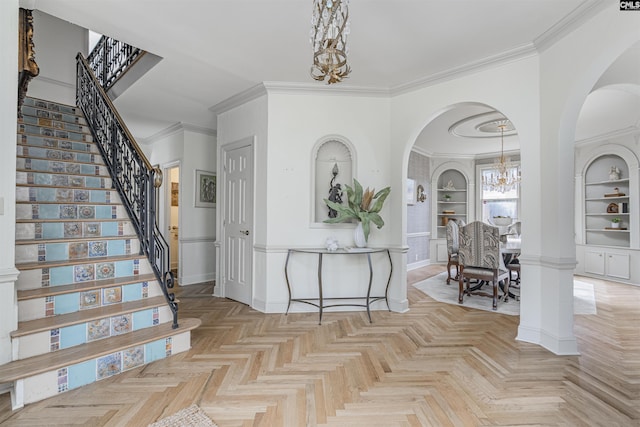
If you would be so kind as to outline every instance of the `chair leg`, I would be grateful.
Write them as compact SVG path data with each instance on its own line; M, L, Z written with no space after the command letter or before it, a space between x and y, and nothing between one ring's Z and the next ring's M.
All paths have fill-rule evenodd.
M464 280L463 275L461 272L459 275L458 273L459 292L458 300L459 304L462 304L463 302L464 288Z
M446 280L446 284L449 285L452 278L451 273L451 264L449 261L447 264L447 270L448 276Z
M493 288L493 310L497 310L498 292L498 282L497 278L492 282Z

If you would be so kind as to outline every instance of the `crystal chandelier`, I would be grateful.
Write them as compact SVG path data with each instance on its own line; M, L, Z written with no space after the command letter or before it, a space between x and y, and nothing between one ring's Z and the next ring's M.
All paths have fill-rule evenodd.
M501 193L504 193L513 189L517 186L521 178L519 170L510 164L510 162L504 157L504 132L510 122L505 121L497 125L501 133L501 155L492 168L498 173L491 172L489 175L483 175L482 179L483 189L487 191L497 191Z
M311 68L311 75L315 80L322 81L327 80L327 84L337 83L348 76L351 70L347 63L347 55L348 51L346 40L350 30L348 7L349 0L314 0L312 18L312 28L310 34L310 41L313 47L313 64Z

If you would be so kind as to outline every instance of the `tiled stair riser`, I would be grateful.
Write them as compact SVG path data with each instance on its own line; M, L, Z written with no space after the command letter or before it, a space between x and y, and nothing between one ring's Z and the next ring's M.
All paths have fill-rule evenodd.
M22 158L17 158L16 165L18 171L44 172L74 175L81 175L109 177L107 168L101 164L77 163L57 160ZM89 156L93 155L87 154Z
M111 197L117 197L117 192L113 190L71 189L65 188L22 187L16 187L16 202L25 202L46 203L50 202L67 203L114 203ZM77 216L70 216L67 208L63 215L58 216L59 219L76 218Z
M81 260L89 258L113 256L136 254L140 251L139 239L130 237L125 239L84 241L78 242L71 241L56 243L42 243L22 244L16 245L15 254L15 258L17 263L57 261L72 260Z
M36 135L17 134L17 149L21 148L21 146L25 145L33 147L39 147L51 149L68 150L95 153L99 153L98 146L92 142L79 142L40 136Z
M55 370L25 379L20 386L25 389L24 398L25 405L65 391L70 390L123 372L153 361L161 359L180 352L187 351L190 347L190 334L188 331L167 338L136 346L101 357L96 359Z
M155 281L130 283L126 285L91 289L46 297L21 300L18 302L19 308L19 321L26 321L95 308L122 302L136 301L145 298L151 298L163 295L159 284Z
M73 120L73 119L70 115L63 116L49 113L50 118L42 117L38 117L23 113L22 122L26 125L32 125L59 130L64 130L81 133L90 133L90 129L86 125L82 125L65 120L65 118ZM43 116L45 113L41 113ZM52 115L55 118L51 118Z
M131 276L142 274L153 274L152 268L146 259L138 259L115 261L105 261L94 263L79 263L75 265L37 268L28 270L22 270L16 283L18 290L26 290L49 286L57 286L88 281Z
M109 219L102 219L102 221L84 221L80 222L76 221L62 222L42 222L16 223L16 241L27 240L75 238L92 238L126 236L134 235L136 233L131 221L125 220L117 221Z
M85 150L79 151L63 150L55 148L21 145L17 145L16 150L16 155L19 157L26 157L34 159L57 160L61 161L86 163L105 164L98 151L89 151Z
M65 139L73 141L88 142L92 142L92 136L88 133L82 133L48 127L41 127L36 125L22 124L18 124L18 132L22 134L37 135L50 138Z
M87 123L83 116L78 116L75 112L61 111L54 111L46 109L46 107L38 108L28 105L23 105L22 109L23 117L23 122L25 117L30 117L42 119L48 119L56 121L80 125L86 125ZM32 121L27 123L33 123Z
M101 202L91 201L83 201L87 204L68 204L73 202L74 197L79 195L73 189L66 192L54 190L54 194L47 194L43 191L39 195L46 198L57 199L46 203L19 203L16 207L16 218L21 221L28 220L63 220L69 222L97 221L102 220L113 219L129 220L125 208L121 205L115 203L110 199L115 195L114 191L107 194L94 193L95 190L88 190L90 194L83 193L77 198L91 198L105 200ZM94 205L89 203L104 203ZM43 190L52 190L50 189L40 189Z
M61 113L73 115L79 114L80 110L78 108L66 105L39 99L28 97L26 97L24 101L23 108L33 107L50 111L51 112Z
M16 183L19 185L25 185L57 187L68 187L92 189L111 189L111 179L102 177L94 176L70 175L63 173L59 174L32 172L24 172L18 171L16 174Z
M14 355L21 359L76 346L86 343L151 327L172 321L172 315L169 307L166 305L98 319L19 337L12 340L13 349L18 353Z

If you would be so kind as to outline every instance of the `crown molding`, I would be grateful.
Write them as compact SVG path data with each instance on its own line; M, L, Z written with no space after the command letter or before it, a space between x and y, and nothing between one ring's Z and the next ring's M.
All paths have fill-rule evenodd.
M346 85L336 86L322 85L310 83L278 82L263 82L268 92L278 93L297 94L330 95L342 96L345 95L351 95L369 97L377 97L388 98L390 95L390 90L371 87L363 87Z
M160 140L184 131L188 131L212 136L217 137L217 132L216 130L182 122L178 122L164 129L159 131L152 135L146 138L142 138L137 141L145 145L152 145L156 142Z
M534 39L533 43L538 51L542 52L550 47L572 31L576 29L583 24L589 19L608 7L612 7L612 2L605 0L589 0L582 3L541 35Z
M230 110L269 93L292 94L319 95L334 95L339 96L350 95L388 98L390 94L389 90L370 87L361 87L345 85L338 87L332 87L310 83L283 82L265 81L233 96L209 108L216 115Z
M532 42L473 62L444 71L404 84L396 86L391 89L391 95L395 96L399 95L461 77L467 75L473 74L496 66L505 64L536 55L538 53Z
M618 129L591 137L575 141L575 146L583 146L588 145L593 143L597 143L612 139L628 136L634 136L640 133L640 127L637 125L633 125L622 129Z
M267 91L263 83L260 83L244 91L238 93L210 107L209 110L217 116L222 113L230 110L262 96L266 95Z

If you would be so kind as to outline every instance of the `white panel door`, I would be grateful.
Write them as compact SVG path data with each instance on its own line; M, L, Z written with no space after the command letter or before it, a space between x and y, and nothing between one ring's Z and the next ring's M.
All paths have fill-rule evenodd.
M252 264L253 242L253 149L252 145L244 145L224 150L224 179L223 196L224 200L223 217L223 226L224 238L223 242L224 282L223 286L225 297L250 305L252 301Z

